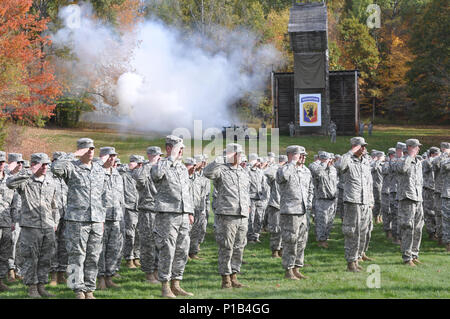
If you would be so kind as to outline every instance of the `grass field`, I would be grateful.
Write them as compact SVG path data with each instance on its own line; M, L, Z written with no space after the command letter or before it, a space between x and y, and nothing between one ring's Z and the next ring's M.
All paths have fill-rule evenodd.
M196 298L220 298L224 299L243 298L280 298L284 299L297 298L303 299L308 298L450 298L450 277L449 254L441 247L429 239L424 227L420 258L423 264L413 268L408 268L402 264L400 248L386 239L381 225L375 225L368 254L375 261L362 263L364 270L359 273L349 273L345 271L344 244L340 219L336 218L330 241L330 249L317 248L315 237L314 224L312 224L305 253L305 263L309 265L302 271L310 279L298 281L289 281L285 279L280 259L271 258L269 246L269 234L263 232L260 244L247 244L243 259L249 263L242 266L240 280L250 287L225 291L220 289L221 279L217 272L217 248L212 229L213 216L210 216L206 239L201 247L200 256L205 259L191 261L187 263L182 287L194 293ZM73 151L78 137L92 137L97 147L111 145L115 146L123 162L127 162L128 154L144 154L147 146L154 145L164 146L164 139L153 140L137 135L126 135L109 132L100 132L65 130L48 130L27 128L23 134L44 142L48 153L56 150ZM366 137L370 149L374 148L385 151L396 143L412 137L417 138L424 144L423 150L450 138L450 129L446 127L404 127L384 126L375 128L374 136ZM96 298L152 299L160 297L160 285L151 285L144 282L144 274L139 270L126 269L123 264L119 273L123 277L115 280L122 287L114 290L96 291ZM295 138L280 137L280 153L287 145L296 144L305 146L310 156L322 149L341 154L348 150L350 137L338 137L336 144L329 144L329 138L312 136ZM381 288L368 288L366 283L369 273L365 271L370 263L380 266ZM26 298L26 288L20 283L8 284L11 290L1 294L0 298ZM57 298L74 298L73 292L64 286L48 289L57 295Z

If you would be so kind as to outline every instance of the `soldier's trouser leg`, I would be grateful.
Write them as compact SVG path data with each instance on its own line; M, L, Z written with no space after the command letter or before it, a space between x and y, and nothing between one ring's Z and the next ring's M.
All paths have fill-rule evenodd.
M369 207L369 212L368 225L366 235L366 239L364 244L364 248L363 252L367 252L368 251L371 238L371 234L373 230L373 216L371 211ZM362 258L362 253L361 256Z
M374 200L374 206L372 210L372 213L373 217L378 217L381 213L381 189L375 189L373 190Z
M149 274L153 272L158 269L157 260L158 250L155 240L156 235L154 231L155 223L155 213L148 211L140 211L139 214L139 221L138 221L140 245L140 254L141 270L145 273Z
M206 232L206 223L207 225L206 216L206 212L204 211L195 211L194 218L194 223L192 224L192 228L190 234L190 243L189 254L197 254L198 250L201 240Z
M436 232L436 218L434 208L434 191L430 189L426 188L423 188L423 202L424 220L427 232L430 235L434 235Z
M256 206L254 224L253 223L254 229L253 227L254 235L254 239L259 239L262 229L264 221L264 209L261 205L261 202L258 202Z
M105 223L102 244L102 249L99 260L98 267L98 276L105 276L109 277L114 275L116 271L118 256L121 250L122 246L122 234L120 228L120 221L111 221L107 220Z
M123 251L124 257L127 260L140 259L140 251L138 243L139 243L139 238L137 224L138 226L139 212L126 209L124 214L125 228L125 242Z
M214 224L214 228L215 238L218 245L218 270L220 275L228 275L240 272L240 268L242 263L243 252L247 242L248 221L247 218L237 216L215 215Z
M64 219L60 219L57 230L56 234L58 244L57 247L57 252L58 266L56 270L56 271L61 272L65 272L67 271L68 259L67 246L67 242L65 236L66 222Z
M371 223L373 218L371 210L369 206L367 205L362 205L360 215L361 213L360 226L360 240L358 254L358 258L362 258L363 251L364 253L368 247L368 241L370 240L371 234Z
M16 255L18 243L19 235L20 237L21 228L17 222L15 225L15 229L11 234L12 243L10 255L8 260L9 268L9 269L13 269L17 270L17 266Z
M422 228L424 223L423 216L422 202L413 201L408 199L399 200L399 218L401 230L401 248L403 261L406 262L418 258L422 234Z
M55 245L55 231L51 228L44 229L27 227L22 227L19 245L20 254L23 261L20 266L22 270L23 278L23 283L26 285L32 285L40 283L44 284L48 284L48 274L50 270L51 263L51 259L54 253Z
M390 210L389 197L389 193L382 193L381 198L381 208L383 223L383 229L385 232L392 231L392 224Z
M68 260L67 274L68 276L67 284L69 288L76 292L83 291L83 292L94 291L96 288L96 279L98 271L98 262L102 248L103 228L103 223L97 222L79 222L66 220L66 231L65 233L67 242Z
M442 240L445 244L449 244L450 242L450 198L442 198L441 205L442 203Z
M434 208L436 220L436 235L438 238L442 238L442 204L441 193L434 192Z
M6 278L9 268L8 258L11 256L12 242L12 232L10 227L0 227L0 280Z
M282 246L281 245L281 239L280 216L280 210L274 207L270 206L268 206L266 213L268 216L268 229L270 233L270 247L271 251L278 250L280 250Z
M304 251L306 244L306 239L307 227L306 214L302 215L290 215L282 214L280 217L280 224L283 244L282 267L287 270L296 267L303 267Z
M342 230L344 236L345 258L348 262L352 262L357 261L358 257L360 240L361 230L361 215L365 210L367 205L356 204L347 202L344 202L344 212Z
M391 191L389 200L390 204L390 209L392 228L392 234L395 239L399 239L400 237L398 223L398 200L395 199L396 195L396 193L392 193L392 192Z
M158 280L162 282L172 280L182 280L183 274L187 260L190 242L189 233L189 219L188 214L170 213L164 212L162 213L156 213L154 230L156 246L159 252L158 275Z
M316 215L315 219L316 239L318 241L326 241L329 237L332 227L334 219L334 200L330 199L317 199L316 204Z
M252 241L257 239L257 237L255 233L255 223L257 212L256 201L252 199L250 201L250 211L248 219L248 230L247 237L249 241Z
M337 212L340 218L343 219L344 209L343 194L343 190L342 188L338 188L338 197L337 208Z

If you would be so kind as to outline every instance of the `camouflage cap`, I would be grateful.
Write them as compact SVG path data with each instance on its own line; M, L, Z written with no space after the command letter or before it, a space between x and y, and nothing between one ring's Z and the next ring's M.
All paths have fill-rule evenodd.
M434 146L432 147L428 150L429 154L431 154L440 153L440 149L437 147Z
M92 162L101 163L101 165L103 165L103 161L98 157L94 157L92 160Z
M23 167L26 168L30 168L31 166L30 165L30 161L26 160L24 160Z
M77 149L94 148L95 148L93 139L88 138L81 138L77 140Z
M20 153L9 153L8 156L8 162L22 162L24 161L22 157L22 154Z
M330 158L329 153L328 153L324 151L319 151L318 154L319 159L321 159L325 160Z
M274 152L268 152L267 157L271 158L275 158L276 156Z
M185 146L183 143L183 139L180 137L173 135L169 135L167 136L166 137L166 144L168 144L174 146L180 146L182 148L186 147Z
M119 165L121 164L121 162L120 158L116 158L115 161L116 164Z
M285 155L279 155L279 162L286 162L288 161L288 157Z
M236 152L239 153L243 153L243 149L241 145L236 143L229 143L231 144L227 144L226 149L226 153L232 153Z
M359 145L364 146L368 145L363 137L352 137L350 141L351 145L356 146L354 145Z
M448 142L441 142L441 146L440 144L441 149L450 149L450 143Z
M66 153L61 151L55 151L57 152L53 152L52 157L53 160L57 160L59 158L64 155L66 155Z
M149 147L148 147L146 151L147 151L147 154L152 155L162 155L163 153L161 152L161 148L157 146L151 146Z
M372 155L370 156L376 156L376 153L379 151L375 149L372 149L370 154Z
M382 157L386 155L385 154L383 151L376 151L374 155L378 157Z
M207 161L208 157L209 158L207 154L202 154L203 158L203 161Z
M196 165L196 161L195 159L191 157L188 157L183 160L185 165Z
M334 157L335 159L339 159L343 157L342 156L338 154L335 154Z
M296 145L292 145L287 147L286 152L288 154L298 154L307 155L307 154L304 147L302 146Z
M241 162L248 162L247 157L245 154L241 154Z
M267 163L268 161L268 157L258 157L259 162L263 163Z
M251 162L255 160L258 160L259 157L258 154L254 153L250 153L248 157L248 160Z
M129 159L129 163L130 162L142 163L143 162L140 155L130 155Z
M389 148L388 151L389 156L391 154L395 154L396 153L396 149L394 148Z
M118 155L118 153L116 152L114 147L102 147L101 149L100 147L100 152L99 156L102 157L108 155Z
M47 164L51 163L51 162L47 154L45 153L33 153L31 156L31 161L32 163Z
M402 149L406 147L406 144L401 142L397 142L396 147L394 148L398 149Z
M414 146L412 147L418 146L422 146L422 145L419 141L418 139L408 139L408 141L407 139L405 143L407 147L408 146Z
M3 161L3 162L6 161L6 153L4 151L0 151L0 162Z

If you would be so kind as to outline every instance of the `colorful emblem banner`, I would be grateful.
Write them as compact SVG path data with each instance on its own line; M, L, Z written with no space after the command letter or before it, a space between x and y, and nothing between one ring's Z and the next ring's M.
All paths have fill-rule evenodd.
M299 109L300 113L300 126L321 126L321 94L300 94L299 102L301 107Z

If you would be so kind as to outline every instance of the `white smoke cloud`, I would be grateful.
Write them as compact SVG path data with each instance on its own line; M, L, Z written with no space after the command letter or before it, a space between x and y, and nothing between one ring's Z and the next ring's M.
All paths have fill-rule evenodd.
M280 53L270 45L257 46L258 38L247 30L236 30L232 31L218 27L213 33L213 38L206 38L199 34L189 35L155 20L148 20L138 25L134 32L119 34L111 27L100 23L92 18L92 6L88 3L81 3L79 7L71 6L62 8L58 14L66 26L51 37L55 46L69 46L77 59L72 69L73 77L79 89L88 83L95 83L96 88L120 115L121 121L125 121L130 127L154 131L167 132L176 127L191 128L194 120L203 120L203 127L220 127L224 124L236 122L229 113L229 107L247 93L264 89L272 67L283 63ZM105 108L98 104L97 109Z

